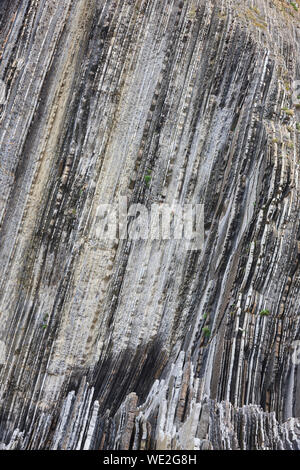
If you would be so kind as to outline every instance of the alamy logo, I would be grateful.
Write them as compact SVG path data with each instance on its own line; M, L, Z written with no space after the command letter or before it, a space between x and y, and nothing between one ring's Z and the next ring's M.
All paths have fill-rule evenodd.
M187 250L201 250L204 242L204 204L179 204L155 203L149 208L142 204L133 204L128 207L128 202L126 197L121 197L118 204L100 204L97 209L96 220L96 231L95 235L97 240L118 239L123 240L128 239L133 241L142 240L182 240L185 244Z

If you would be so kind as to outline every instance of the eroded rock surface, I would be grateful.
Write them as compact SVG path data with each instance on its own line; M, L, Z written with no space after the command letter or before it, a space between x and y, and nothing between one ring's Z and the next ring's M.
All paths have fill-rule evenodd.
M299 338L300 189L299 184L300 88L295 81L300 80L300 14L295 3L277 0L76 0L5 0L1 3L0 72L5 97L1 106L0 155L0 356L0 440L2 449L300 449L300 372L295 359L295 343ZM176 241L98 241L98 204L119 202L120 196L127 196L129 203L188 203L193 200L204 202L205 243L202 251L189 251Z

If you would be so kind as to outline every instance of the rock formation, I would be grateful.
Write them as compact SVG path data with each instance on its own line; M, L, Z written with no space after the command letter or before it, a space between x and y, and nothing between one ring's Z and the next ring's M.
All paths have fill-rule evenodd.
M296 2L270 0L2 0L0 18L0 99L0 281L0 449L300 449L300 372L295 348L299 339L300 273L300 189L299 182L300 134L300 13ZM152 203L203 201L205 240L202 250L187 250L177 240L98 240L98 204L114 204L122 197L150 208Z

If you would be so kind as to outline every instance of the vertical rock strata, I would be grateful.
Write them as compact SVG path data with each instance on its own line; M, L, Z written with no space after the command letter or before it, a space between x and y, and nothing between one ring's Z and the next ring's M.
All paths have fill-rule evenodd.
M277 0L62 0L5 0L1 2L0 73L5 96L0 108L0 353L0 448L6 449L300 449L300 370L295 360L295 341L299 339L300 272L299 171L300 106L295 81L300 80L300 14L295 3ZM195 199L205 203L205 243L202 251L187 251L176 241L99 241L97 207L102 203L117 203L122 195L131 203L189 202ZM144 177L151 172L150 183Z

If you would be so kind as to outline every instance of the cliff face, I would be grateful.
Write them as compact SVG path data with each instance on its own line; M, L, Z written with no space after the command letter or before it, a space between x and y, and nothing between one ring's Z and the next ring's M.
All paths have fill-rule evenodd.
M1 3L1 53L0 76L5 97L1 106L0 157L0 354L0 439L2 449L300 449L300 370L295 359L295 341L299 339L300 278L299 274L300 234L299 141L300 115L296 80L300 80L300 15L295 4L277 0L150 0L6 0ZM162 241L98 240L98 204L117 203L122 195L130 203L144 204L201 201L204 205L205 242L202 250L189 251L175 240Z

